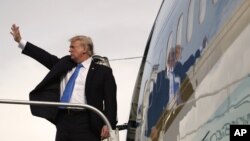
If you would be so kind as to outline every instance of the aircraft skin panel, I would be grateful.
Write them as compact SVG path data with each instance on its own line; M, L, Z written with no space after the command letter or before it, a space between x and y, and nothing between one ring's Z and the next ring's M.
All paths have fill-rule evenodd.
M235 41L224 54L222 58L217 62L215 67L211 70L207 76L200 85L195 94L195 97L200 97L201 95L205 98L200 99L196 101L196 108L193 109L196 116L195 118L197 122L190 127L192 128L189 132L185 132L185 129L181 128L184 132L179 132L187 135L180 136L181 140L187 138L189 134L194 134L194 137L190 140L198 140L202 138L209 140L214 140L229 141L229 130L230 124L250 124L250 113L249 109L250 103L250 87L249 89L250 79L249 74L250 70L250 66L248 62L248 58L250 51L248 38L250 35L250 26L248 25ZM232 64L237 64L233 67L232 69ZM209 96L205 95L209 93L211 94ZM203 113L202 116L197 113ZM206 138L204 135L207 133ZM224 72L226 68L227 72ZM166 135L165 139L168 137ZM208 109L208 105L210 105ZM219 81L212 81L217 80Z
M229 125L234 123L245 124L250 124L250 114L248 109L250 98L250 89L248 88L250 81L250 66L247 62L250 51L248 38L250 35L250 2L247 0L205 0L205 4L199 2L203 0L196 0L176 1L173 0L169 1L164 1L154 25L147 55L141 76L140 86L137 90L139 95L138 103L134 102L138 105L136 117L136 126L129 128L128 133L127 140L146 141L161 141L165 140L176 141L221 140L229 140ZM202 4L206 9L201 21L199 13ZM192 25L189 25L189 19L192 19ZM167 5L172 8L165 10ZM190 34L187 28L192 28ZM193 15L188 13L192 11ZM193 10L189 9L193 6ZM188 38L189 34L192 37Z

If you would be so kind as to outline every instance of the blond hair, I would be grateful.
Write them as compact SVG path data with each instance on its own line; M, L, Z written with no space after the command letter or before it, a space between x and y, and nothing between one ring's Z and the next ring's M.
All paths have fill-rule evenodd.
M87 47L88 49L88 55L90 56L94 55L94 46L91 38L87 36L82 35L79 35L75 36L69 39L69 40L71 43L79 40L80 41L81 41L83 47Z

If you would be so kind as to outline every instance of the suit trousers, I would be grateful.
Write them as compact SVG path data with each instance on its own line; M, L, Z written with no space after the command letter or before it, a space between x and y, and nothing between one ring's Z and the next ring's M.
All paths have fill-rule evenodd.
M79 110L74 109L76 110L70 109L72 110L66 109L59 109L59 110L56 121L56 126L57 130L56 135L56 141L99 141L101 140L100 137L93 133L94 132L90 129L89 120L89 114L87 110L84 111L79 109Z

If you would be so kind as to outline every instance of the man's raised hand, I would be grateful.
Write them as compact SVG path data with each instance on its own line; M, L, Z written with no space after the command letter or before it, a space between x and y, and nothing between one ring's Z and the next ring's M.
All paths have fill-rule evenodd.
M21 40L21 35L19 29L19 27L14 24L13 24L11 28L11 32L10 32L16 42L19 43Z

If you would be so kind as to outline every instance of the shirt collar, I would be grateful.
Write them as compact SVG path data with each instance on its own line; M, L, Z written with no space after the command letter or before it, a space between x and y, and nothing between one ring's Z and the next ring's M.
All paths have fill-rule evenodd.
M167 71L169 72L173 72L173 67L167 66Z
M87 69L88 68L89 68L92 61L92 57L89 57L89 58L81 63L83 66L83 67Z

